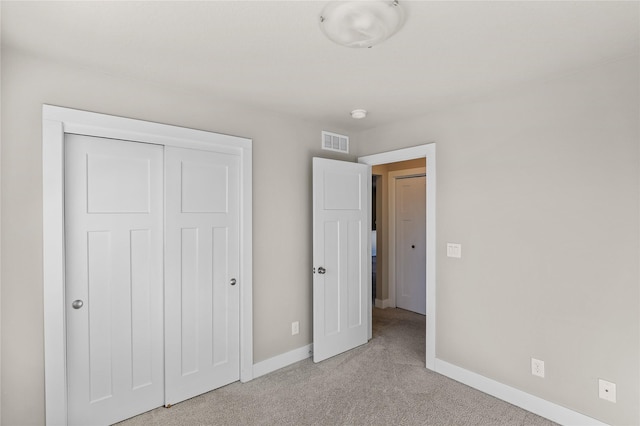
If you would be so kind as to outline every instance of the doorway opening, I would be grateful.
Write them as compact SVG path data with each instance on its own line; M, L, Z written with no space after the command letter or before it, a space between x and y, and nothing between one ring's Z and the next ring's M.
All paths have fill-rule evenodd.
M360 157L358 162L372 166L372 175L379 175L385 173L399 172L394 175L393 179L403 175L408 176L420 174L420 170L426 176L425 193L426 212L425 223L425 239L424 270L426 281L424 296L426 308L425 347L425 364L428 369L435 370L435 356L436 330L435 326L436 312L435 292L436 288L435 275L436 256L435 235L435 212L436 170L435 143ZM391 259L395 259L394 247L389 236L389 229L383 230L385 222L388 228L389 221L381 218L389 214L382 205L385 198L385 181L376 177L375 182L376 191L375 204L371 206L372 210L371 217L373 218L375 209L376 249L376 259L375 272L376 278L375 299L371 305L379 308L396 307L396 293L395 280L395 271L390 271ZM387 178L386 205L389 206L390 182Z
M372 219L375 211L376 223L375 239L376 295L373 305L379 308L398 307L425 315L426 306L426 275L426 218L425 214L426 202L426 191L425 184L426 162L425 157L411 160L376 165L372 167L372 173L376 178L376 187L375 208L372 204ZM373 235L372 236L372 260L374 252ZM372 276L374 271L372 261Z

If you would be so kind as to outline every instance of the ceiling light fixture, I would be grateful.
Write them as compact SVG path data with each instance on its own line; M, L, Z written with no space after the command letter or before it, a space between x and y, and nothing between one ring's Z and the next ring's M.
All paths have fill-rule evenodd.
M325 7L320 16L320 26L325 35L331 40L343 46L359 48L369 48L386 40L398 31L404 22L404 14L398 0L392 1L386 0L364 1L354 0L350 1L331 1Z
M366 117L367 113L367 111L363 109L356 109L351 112L351 117L354 119L362 119Z

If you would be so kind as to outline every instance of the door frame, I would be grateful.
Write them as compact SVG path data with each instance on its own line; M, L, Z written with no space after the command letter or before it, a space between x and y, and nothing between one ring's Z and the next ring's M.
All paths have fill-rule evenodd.
M396 283L397 279L396 272L396 253L397 249L396 232L396 192L395 187L397 179L415 177L426 176L426 167L394 171L388 173L389 190L388 213L389 221L388 225L389 229L388 238L388 256L387 261L389 268L388 284L389 298L389 307L397 307L396 294Z
M44 308L45 390L45 412L46 424L67 424L67 403L65 273L64 186L64 140L67 133L202 150L214 150L240 156L240 275L240 381L245 382L253 379L252 256L252 140L245 138L102 114L48 105L43 105L42 149L43 179L43 274Z
M427 304L426 327L426 339L425 362L426 368L435 371L436 351L436 142L382 153L359 157L358 162L373 166L390 163L421 158L426 158L426 246L426 292ZM371 320L369 326L371 327Z

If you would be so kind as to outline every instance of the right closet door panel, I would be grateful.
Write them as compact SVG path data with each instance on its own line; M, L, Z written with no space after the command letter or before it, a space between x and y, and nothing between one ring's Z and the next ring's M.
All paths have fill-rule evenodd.
M215 152L165 147L165 376L166 384L165 405L173 404L239 380L239 288L242 284L239 279L239 210L240 156Z

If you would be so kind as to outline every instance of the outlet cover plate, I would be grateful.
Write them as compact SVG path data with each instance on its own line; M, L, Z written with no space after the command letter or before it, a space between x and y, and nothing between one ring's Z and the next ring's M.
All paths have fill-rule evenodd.
M297 321L293 322L292 321L291 328L291 333L292 335L296 335L299 334L299 322Z
M533 358L531 358L531 374L535 376L537 376L543 378L545 377L545 372L544 361Z
M606 400L613 403L616 403L616 384L599 378L599 398Z

